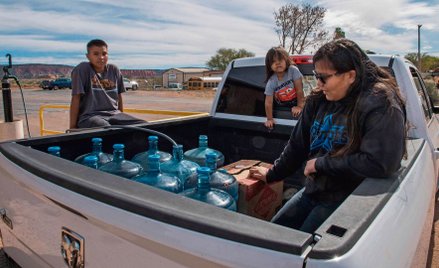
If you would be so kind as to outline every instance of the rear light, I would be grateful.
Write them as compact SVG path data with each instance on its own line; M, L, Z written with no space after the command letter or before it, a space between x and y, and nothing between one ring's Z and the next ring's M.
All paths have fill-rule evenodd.
M290 56L290 58L296 65L303 64L311 64L313 63L311 55L292 55L294 56Z

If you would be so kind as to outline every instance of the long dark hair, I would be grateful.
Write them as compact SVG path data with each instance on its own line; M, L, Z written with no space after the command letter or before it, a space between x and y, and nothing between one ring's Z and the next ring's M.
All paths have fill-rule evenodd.
M274 73L274 72L271 68L271 66L276 59L281 60L285 60L286 62L286 69L284 70L288 70L288 69L292 63L291 62L288 53L282 46L277 46L279 47L273 47L269 49L266 55L265 59L266 77L265 82L267 82Z
M358 150L361 143L361 126L359 120L359 115L358 106L361 99L361 94L371 89L376 93L385 95L390 108L394 99L405 115L405 102L402 96L394 78L385 70L381 68L371 61L361 48L353 41L346 39L337 39L322 46L316 53L313 58L314 65L318 61L322 60L328 62L337 73L342 73L355 70L356 74L355 80L350 87L346 96L348 109L348 118L347 122L349 142L339 150L334 152L333 156L342 156ZM311 97L324 98L323 92L313 91ZM404 137L407 137L407 121L405 131ZM406 148L404 148L404 156L406 156Z

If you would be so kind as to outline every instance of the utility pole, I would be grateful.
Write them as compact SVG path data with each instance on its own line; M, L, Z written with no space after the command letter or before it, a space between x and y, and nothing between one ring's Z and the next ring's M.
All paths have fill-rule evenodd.
M422 71L421 68L421 60L420 45L420 29L422 26L422 24L418 24L417 27L418 25L418 67L419 71L423 72Z

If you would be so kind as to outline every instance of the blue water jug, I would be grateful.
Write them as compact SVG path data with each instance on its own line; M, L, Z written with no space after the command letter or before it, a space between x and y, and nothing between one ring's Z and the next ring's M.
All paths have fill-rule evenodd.
M231 210L236 212L237 208L236 203L232 196L226 192L222 190L210 187L210 168L206 167L201 167L197 169L198 177L198 183L196 188L188 189L179 194L181 195L210 204L223 208Z
M166 152L160 151L158 149L158 137L156 136L149 136L148 139L149 145L149 149L146 151L137 154L130 160L141 165L144 170L146 170L148 165L147 164L149 155L159 154L160 158L160 162L162 162L169 161L172 157L172 155Z
M183 186L179 178L175 176L168 174L164 174L160 172L160 156L157 154L148 156L147 168L145 172L133 178L134 181L145 184L171 192L178 193L183 190Z
M184 154L185 159L195 162L201 166L205 166L205 157L206 153L210 152L214 152L218 155L217 162L217 167L219 167L223 166L224 162L224 155L220 152L216 150L209 148L208 147L208 137L205 135L200 135L199 138L199 147L197 148L186 151Z
M183 159L183 145L173 145L173 157L168 161L161 163L160 168L162 173L169 174L176 176L180 179L183 185L188 181L197 181L197 168L200 166L196 163L188 160ZM195 186L197 184L194 184L194 188ZM184 189L186 189L185 185Z
M84 158L82 162L83 165L96 169L98 169L98 157L95 155L89 155L85 157Z
M142 172L142 167L138 164L124 159L124 150L125 146L122 144L114 144L113 147L114 150L113 155L113 160L99 167L99 170L110 173L130 179L135 176Z
M94 137L96 138L92 138L92 150L90 153L84 154L80 156L75 159L75 162L82 164L84 164L84 160L87 156L94 155L98 157L98 167L99 167L109 162L113 159L113 155L102 152L102 138L100 138Z
M49 146L47 150L49 154L60 157L60 150L61 150L60 146Z
M210 178L210 186L213 188L217 188L225 191L233 197L236 202L238 201L238 196L239 184L235 177L227 172L227 171L223 169L217 170L217 154L213 152L206 153L206 166L211 169Z

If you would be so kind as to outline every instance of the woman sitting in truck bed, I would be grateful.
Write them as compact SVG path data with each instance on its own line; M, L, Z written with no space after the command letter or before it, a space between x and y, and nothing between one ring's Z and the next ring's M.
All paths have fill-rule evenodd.
M306 161L304 172L306 178L305 187L293 196L273 218L272 222L311 233L315 231L357 186L367 177L386 178L399 169L401 160L406 153L405 140L407 133L404 102L394 79L385 71L374 64L355 42L345 39L340 39L328 43L322 46L313 57L317 87L307 99L303 113L293 131L286 147L271 169L258 167L250 170L250 174L255 178L269 182L281 180L291 174Z

